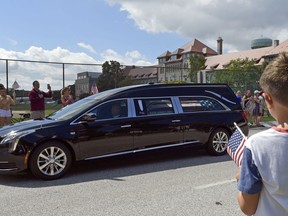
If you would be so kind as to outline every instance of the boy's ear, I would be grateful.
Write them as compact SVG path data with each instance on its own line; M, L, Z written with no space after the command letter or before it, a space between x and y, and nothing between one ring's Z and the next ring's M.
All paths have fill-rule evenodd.
M264 98L267 106L268 109L269 107L269 109L273 107L273 99L269 93L263 93Z

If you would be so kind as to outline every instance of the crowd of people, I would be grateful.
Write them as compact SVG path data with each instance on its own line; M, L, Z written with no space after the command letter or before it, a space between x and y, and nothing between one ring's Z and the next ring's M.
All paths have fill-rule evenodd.
M30 118L33 119L41 119L45 117L45 98L51 98L52 96L52 92L50 84L47 84L47 92L40 90L40 85L39 81L35 80L32 84L32 88L28 95L30 103ZM13 115L12 110L12 106L16 104L16 96L15 89L12 93L11 97L8 93L7 95L7 90L4 86L4 85L0 83L0 127L10 124ZM62 107L64 107L75 102L74 101L72 94L71 96L71 90L70 86L66 86L68 87L64 87L61 91L61 101Z
M33 87L29 94L30 106L31 118L34 119L41 119L45 117L45 98L51 98L52 96L52 92L50 84L47 84L47 87L48 91L46 92L40 90L40 83L36 80L32 83ZM62 107L64 107L73 103L74 103L74 100L72 95L71 94L71 90L70 86L66 86L68 87L64 87L61 91L61 101Z
M251 126L260 126L260 122L261 122L266 110L264 97L263 96L263 91L255 90L253 95L250 90L246 90L245 94L242 97L242 93L239 89L236 93L236 97L237 97L245 113L248 120L248 124Z

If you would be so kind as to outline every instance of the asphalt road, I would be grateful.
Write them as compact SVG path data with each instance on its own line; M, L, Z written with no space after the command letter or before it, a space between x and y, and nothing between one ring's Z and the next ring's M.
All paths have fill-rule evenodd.
M0 175L0 216L22 216L26 215L37 216L46 215L61 216L71 215L128 216L188 216L211 215L232 216L243 215L239 210L236 197L237 192L236 183L234 178L237 168L228 155L217 157L208 156L205 151L186 147L153 152L139 153L132 155L81 162L74 165L62 179L51 181L44 181L36 179L29 174L25 173L14 175ZM251 128L250 134L256 133L265 128Z

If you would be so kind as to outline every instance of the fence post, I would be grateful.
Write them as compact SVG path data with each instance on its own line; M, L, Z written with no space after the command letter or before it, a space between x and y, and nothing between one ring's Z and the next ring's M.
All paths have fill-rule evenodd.
M6 59L6 91L8 95L8 59Z

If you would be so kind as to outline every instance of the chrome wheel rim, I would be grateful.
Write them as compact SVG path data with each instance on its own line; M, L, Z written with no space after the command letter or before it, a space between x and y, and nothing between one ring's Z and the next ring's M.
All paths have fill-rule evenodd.
M67 162L67 157L64 151L60 148L51 146L51 147L46 148L42 151L40 153L37 160L37 164L38 168L43 174L47 175L52 176L56 175L60 173L65 169Z
M228 143L228 139L229 139L227 134L223 132L219 132L215 134L213 138L213 144L212 142L213 148L216 152L217 152L221 153L226 150Z

